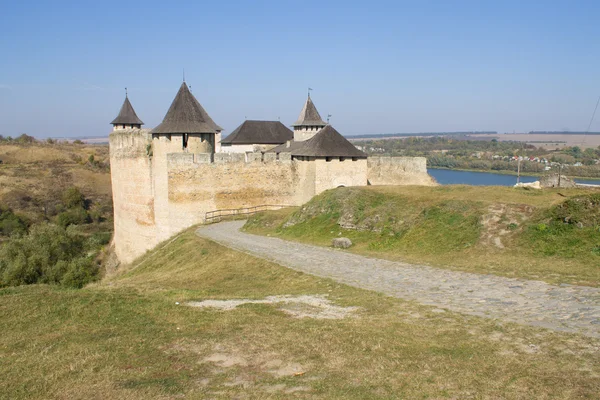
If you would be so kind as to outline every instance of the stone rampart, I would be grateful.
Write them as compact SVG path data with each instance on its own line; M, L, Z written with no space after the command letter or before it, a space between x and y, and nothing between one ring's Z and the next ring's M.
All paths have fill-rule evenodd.
M426 161L426 157L401 157L376 156L367 158L368 174L368 181L370 185L416 185L433 186L438 184L435 181L427 172Z
M255 157L245 158L245 154L235 153L216 154L214 163L196 162L197 155L168 154L168 193L169 231L171 235L192 225L204 222L206 212L218 209L234 209L266 204L281 205L301 205L304 198L297 188L301 180L298 168L289 160L285 162L269 156L267 161L260 161Z

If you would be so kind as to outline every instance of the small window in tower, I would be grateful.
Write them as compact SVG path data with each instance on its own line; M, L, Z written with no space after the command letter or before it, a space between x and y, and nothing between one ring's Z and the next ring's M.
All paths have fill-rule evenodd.
M355 162L353 161L357 161L357 157L352 157L352 161Z
M330 157L326 157L326 162L331 162L331 160L332 158Z
M339 161L341 162L345 161L345 157L339 157Z

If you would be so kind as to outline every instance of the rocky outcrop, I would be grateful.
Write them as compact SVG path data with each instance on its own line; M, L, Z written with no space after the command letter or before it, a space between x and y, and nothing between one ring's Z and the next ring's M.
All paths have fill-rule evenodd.
M556 174L552 174L543 177L540 181L541 186L547 188L572 188L576 187L576 183L571 179L563 175Z

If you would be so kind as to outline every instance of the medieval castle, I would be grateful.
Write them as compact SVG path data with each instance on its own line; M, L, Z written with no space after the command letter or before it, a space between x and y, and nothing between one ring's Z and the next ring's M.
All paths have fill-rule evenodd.
M129 262L169 237L194 224L204 223L206 212L221 209L233 209L268 204L298 206L325 190L342 186L435 184L427 173L425 157L368 157L323 120L309 95L292 131L278 121L245 121L226 138L221 140L222 128L215 123L183 82L162 123L152 130L142 129L143 122L137 116L127 96L117 117L112 121L113 129L109 137L111 172L114 209L114 242L117 255L122 262Z

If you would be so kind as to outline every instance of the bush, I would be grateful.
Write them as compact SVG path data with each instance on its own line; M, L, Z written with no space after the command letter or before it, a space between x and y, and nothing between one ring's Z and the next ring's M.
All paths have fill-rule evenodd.
M24 133L15 139L15 143L16 142L20 144L29 144L37 142L35 138Z
M97 268L93 267L93 262L89 259L81 257L69 262L66 271L62 276L60 283L65 286L76 288L81 288L94 279L97 273Z
M62 201L66 208L70 209L73 208L85 208L85 198L78 187L72 186L65 191L62 195Z
M57 224L64 228L68 227L70 225L77 225L89 223L91 220L89 215L87 211L81 207L73 208L58 214L57 219Z
M109 243L112 237L112 232L96 232L88 238L86 245L90 250L94 250L106 245Z
M29 235L19 238L13 238L0 248L0 286L9 286L40 283L61 284L76 287L81 287L94 279L98 274L98 269L91 259L85 256L85 241L83 236L67 230L59 226L50 224L40 224L32 227Z
M7 236L14 234L23 234L27 233L28 223L25 218L22 217L13 213L12 209L3 205L0 205L0 235Z

